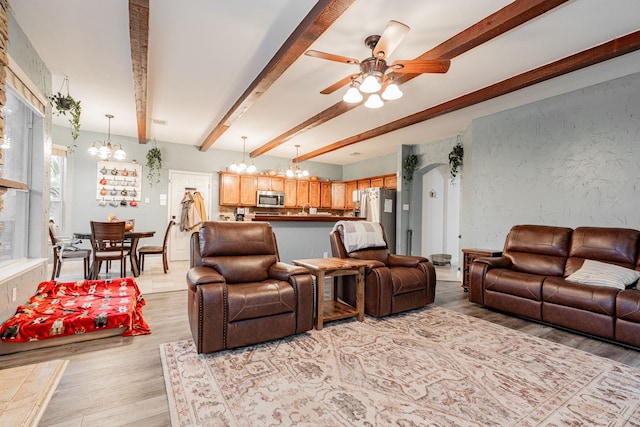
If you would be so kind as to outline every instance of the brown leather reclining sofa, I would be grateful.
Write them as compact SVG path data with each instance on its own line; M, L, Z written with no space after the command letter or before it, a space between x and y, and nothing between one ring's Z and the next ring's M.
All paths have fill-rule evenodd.
M640 231L621 228L587 227L570 228L534 225L517 225L512 228L507 237L501 257L476 258L471 266L470 301L508 313L546 323L637 348L640 348L640 292L633 283L621 289L609 286L593 286L565 279L582 268L586 259L640 271Z

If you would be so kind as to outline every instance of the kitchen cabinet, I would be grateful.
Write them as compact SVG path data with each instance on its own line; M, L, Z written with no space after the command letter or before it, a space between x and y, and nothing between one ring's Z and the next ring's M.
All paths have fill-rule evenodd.
M271 191L271 177L267 176L258 176L257 179L257 190Z
M371 180L369 179L359 179L357 182L357 188L359 189L370 188L371 186Z
M236 174L230 173L220 172L219 189L220 192L219 197L219 201L220 205L225 205L238 206L240 203L240 176Z
M286 208L297 207L297 181L294 179L284 179L284 190L285 196L284 205Z
M298 180L296 184L297 184L297 193L296 191L297 196L296 207L304 207L309 201L309 186L310 182L307 180Z
M345 204L346 186L346 182L332 182L332 204L331 209L345 209Z
M376 177L370 179L370 187L375 188L384 187L384 177Z
M321 207L321 183L318 181L309 181L308 201L312 207Z
M397 187L397 174L393 174L389 175L385 175L384 178L384 182L383 187L385 188L392 189L396 189Z
M240 205L245 206L255 206L257 202L256 176L252 175L240 175Z
M330 209L332 206L332 186L331 182L325 182L320 182L320 203L319 208L325 208Z
M357 190L358 188L357 181L347 181L346 184L346 191L345 198L346 196L345 204L345 208L348 209L352 209L354 208L353 199L353 192Z
M271 191L277 191L284 192L284 178L275 176L257 176L257 186L256 190Z
M271 191L275 191L284 192L284 180L286 180L282 177L271 177Z

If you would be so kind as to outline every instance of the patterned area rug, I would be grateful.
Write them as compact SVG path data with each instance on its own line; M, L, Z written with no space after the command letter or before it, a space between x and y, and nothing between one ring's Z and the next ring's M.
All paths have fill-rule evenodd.
M364 322L346 321L328 324L324 329L273 342L206 355L197 354L192 340L161 344L161 354L173 426L347 426L425 426L640 426L640 370L577 350L439 307L428 308L379 320L367 317Z

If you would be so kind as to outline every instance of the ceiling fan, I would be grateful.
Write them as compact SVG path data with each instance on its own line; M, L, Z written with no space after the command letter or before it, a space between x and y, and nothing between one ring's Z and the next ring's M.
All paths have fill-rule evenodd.
M383 105L382 99L391 100L400 98L402 94L394 80L396 73L409 73L413 74L430 73L446 73L450 65L450 60L397 60L388 65L387 59L406 36L410 28L406 25L392 19L387 25L382 35L372 35L367 37L363 43L372 50L371 56L361 61L357 59L313 50L306 51L304 55L343 63L358 65L360 69L359 73L351 74L321 91L322 94L329 94L350 83L350 88L342 99L348 102L360 102L363 98L362 93L371 94L364 106L372 108L377 108Z

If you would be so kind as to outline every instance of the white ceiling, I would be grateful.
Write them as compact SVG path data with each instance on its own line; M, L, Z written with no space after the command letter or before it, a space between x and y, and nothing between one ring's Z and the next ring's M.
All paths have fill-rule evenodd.
M188 0L150 0L147 138L199 147L316 2L309 0L256 0L232 1ZM301 155L553 61L640 29L640 0L574 0L453 59L448 74L423 74L401 86L405 96L375 111L360 107L289 140L266 154L290 159L295 153L295 144L300 144ZM111 133L138 138L129 35L128 2L96 0L12 0L11 5L13 15L53 75L52 90L57 93L65 75L69 77L71 95L82 102L81 130L105 132L107 127L106 113L113 114ZM405 23L412 28L389 60L413 59L511 2L508 0L358 0L310 47L316 50L363 59L371 55L363 42L368 35L381 33L390 19ZM242 135L247 135L247 153L253 150L339 101L346 88L324 96L318 92L358 69L357 67L302 55L211 147L242 152ZM640 55L636 52L508 95L337 150L312 160L343 165L394 152L398 144L415 144L457 134L474 118L635 72L640 72ZM68 125L64 118L54 118L54 124ZM155 124L153 120L167 121L166 125Z

